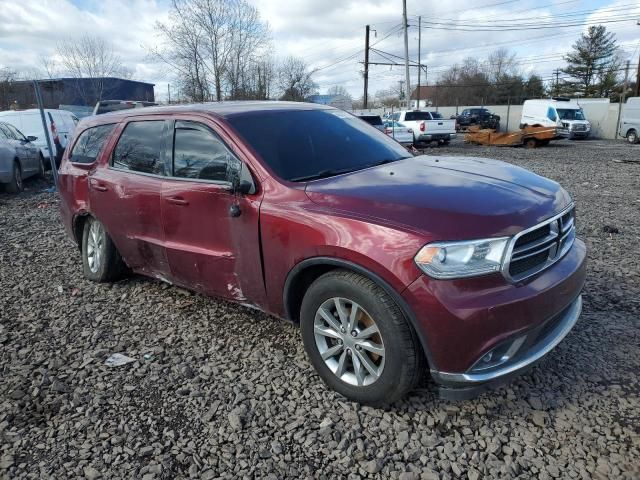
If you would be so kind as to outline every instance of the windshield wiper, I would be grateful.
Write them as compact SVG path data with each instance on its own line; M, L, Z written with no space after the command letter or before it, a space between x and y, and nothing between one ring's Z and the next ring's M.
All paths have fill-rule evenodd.
M294 182L305 181L320 179L329 177L341 174L348 173L361 169L362 167L355 168L351 167L352 168L338 169L328 169L309 175L297 177L289 179L289 180Z
M367 168L374 167L386 164L395 162L403 159L412 158L411 156L406 156L408 157L401 157L394 159L385 159L375 163L368 165Z

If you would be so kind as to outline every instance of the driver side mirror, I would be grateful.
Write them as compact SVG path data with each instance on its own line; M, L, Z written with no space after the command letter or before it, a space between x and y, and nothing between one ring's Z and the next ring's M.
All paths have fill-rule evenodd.
M26 137L29 142L33 142L37 140L38 137L31 135Z
M241 194L243 195L256 193L256 186L251 174L246 165L234 156L230 154L228 158L229 178L231 179L232 187L232 192Z

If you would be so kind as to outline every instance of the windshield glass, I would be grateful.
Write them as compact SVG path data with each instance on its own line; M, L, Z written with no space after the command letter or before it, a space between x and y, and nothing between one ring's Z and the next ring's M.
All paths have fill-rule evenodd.
M346 112L331 110L289 110L287 111L265 111L245 113L230 116L226 119L231 125L262 158L265 163L281 178L290 181L310 180L361 169L381 163L410 157L407 151L396 142L358 118Z
M405 121L418 121L431 120L432 118L430 113L428 112L416 111L408 111L405 115Z
M433 119L441 119L444 117L438 112L430 112Z
M560 119L565 120L585 120L584 114L582 110L574 109L563 109L557 108L556 110Z

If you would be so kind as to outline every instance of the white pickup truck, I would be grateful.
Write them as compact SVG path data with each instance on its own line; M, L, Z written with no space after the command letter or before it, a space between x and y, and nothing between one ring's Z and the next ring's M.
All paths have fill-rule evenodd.
M455 119L443 119L442 115L435 111L408 110L392 113L389 118L393 119L413 130L414 138L414 143L431 142L436 141L440 144L448 144L450 140L456 137L456 123Z

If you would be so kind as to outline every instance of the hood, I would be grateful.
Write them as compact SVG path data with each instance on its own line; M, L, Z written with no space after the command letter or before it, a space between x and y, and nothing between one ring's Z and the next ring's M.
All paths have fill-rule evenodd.
M374 221L381 224L401 227L422 233L434 240L452 240L511 235L532 226L561 211L571 203L570 195L557 183L516 166L495 160L467 157L443 157L419 156L388 164L330 178L309 182L306 187L306 192L311 201L325 208Z

